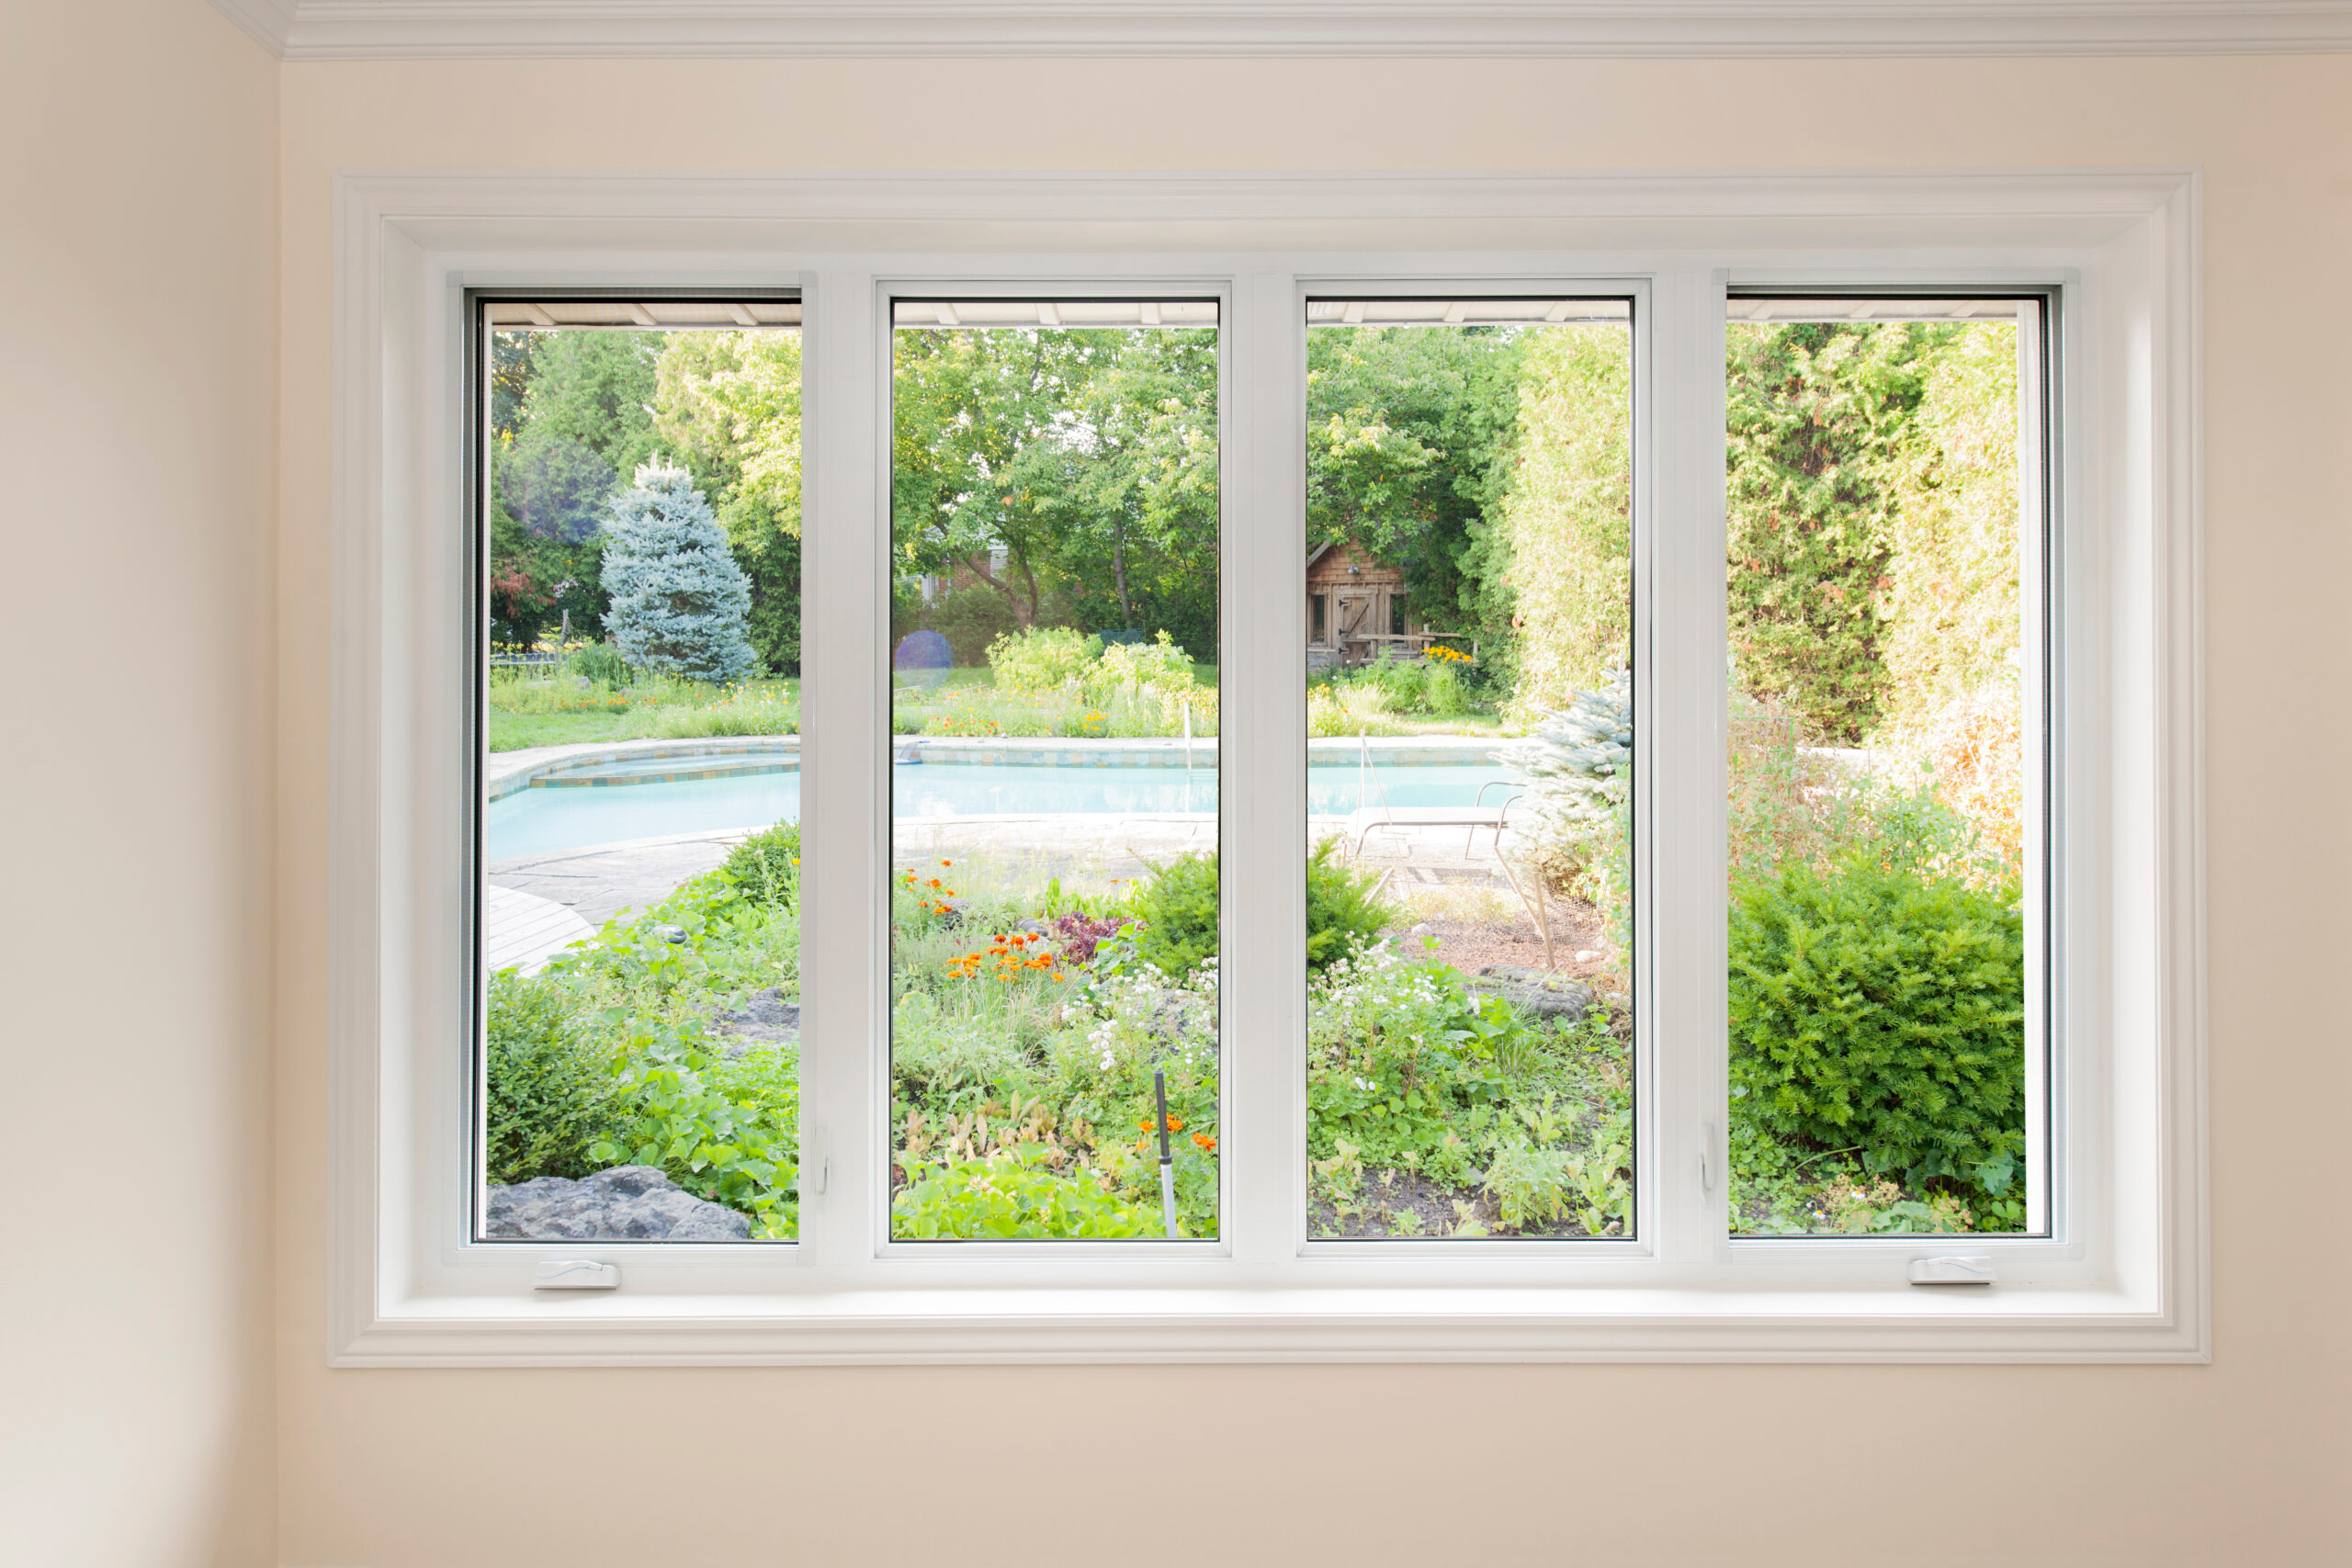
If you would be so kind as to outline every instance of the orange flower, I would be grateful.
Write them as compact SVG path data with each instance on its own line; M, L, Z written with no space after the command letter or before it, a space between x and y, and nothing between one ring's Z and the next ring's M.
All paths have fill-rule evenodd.
M1217 1138L1204 1134L1194 1134L1192 1140L1204 1152L1214 1153L1217 1145Z
M944 859L938 863L943 867L947 867L952 865L952 861Z
M940 888L942 885L940 879L934 878L929 880L927 886L934 889Z

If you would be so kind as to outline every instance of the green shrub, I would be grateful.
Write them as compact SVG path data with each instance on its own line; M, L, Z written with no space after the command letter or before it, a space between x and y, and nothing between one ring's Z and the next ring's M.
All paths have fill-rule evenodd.
M510 1184L548 1175L577 1179L601 1168L589 1155L591 1145L605 1134L613 1115L605 1076L591 1048L574 1028L569 998L561 986L504 969L490 976L487 1030L486 1169L491 1183Z
M1159 1218L1150 1211L1117 1198L1094 1179L1057 1175L1045 1168L1048 1150L1034 1145L948 1165L901 1190L892 1201L892 1235L911 1240L953 1237L997 1239L1139 1237L1159 1234Z
M1955 880L1849 857L1822 872L1803 864L1736 880L1730 912L1730 1068L1735 1116L1776 1137L1802 1139L1825 1150L1858 1150L1864 1171L1897 1173L1913 1183L1937 1176L1995 1198L2010 1187L2024 1142L2024 940L2021 916L2005 898Z
M732 851L720 869L746 900L762 906L791 908L797 905L799 877L800 829L798 822L790 820L750 836Z
M1120 694L1153 688L1173 694L1180 702L1195 683L1190 655L1162 629L1154 641L1124 640L1103 647L1099 660L1084 675L1088 695L1098 702Z
M1155 868L1156 874L1136 897L1136 955L1173 977L1187 974L1218 953L1218 860L1214 853L1182 855ZM1375 876L1352 870L1334 859L1341 840L1333 837L1316 846L1306 865L1307 953L1309 970L1316 973L1373 941L1403 918L1397 907L1374 894Z
M1019 623L1008 597L982 584L949 591L933 604L910 615L905 630L922 628L938 631L948 641L955 665L966 668L982 665L992 642L1015 631ZM894 626L894 636L903 636L905 632Z
M988 660L1000 690L1034 694L1057 690L1072 681L1082 681L1102 649L1100 640L1066 626L1027 626L998 637L989 648Z
M1333 859L1342 841L1334 836L1316 845L1306 864L1307 958L1309 972L1319 973L1333 962L1377 938L1380 932L1402 922L1402 910L1375 894L1376 876L1353 871Z
M610 643L588 643L573 650L567 660L571 672L616 691L628 683L631 671L620 650Z
M1217 956L1219 946L1219 862L1216 853L1180 855L1154 868L1155 874L1135 897L1136 926L1132 931L1136 956L1172 977L1182 977Z

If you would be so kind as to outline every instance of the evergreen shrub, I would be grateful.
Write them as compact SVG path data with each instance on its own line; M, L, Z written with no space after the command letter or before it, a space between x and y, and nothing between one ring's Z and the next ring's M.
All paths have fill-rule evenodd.
M1212 854L1184 854L1160 865L1134 900L1136 955L1173 977L1187 974L1218 953L1218 856ZM1335 858L1342 840L1332 837L1317 845L1306 864L1308 969L1315 974L1372 942L1403 918L1400 908L1375 894L1376 876L1350 869Z
M650 463L636 470L634 487L615 502L604 561L604 585L611 595L605 618L629 664L717 684L741 682L758 672L758 660L745 636L751 600L749 582L733 559L717 517L684 469Z
M1856 1150L1867 1172L1896 1174L1914 1184L1934 1177L1997 1199L2014 1180L2024 1140L2024 941L2022 918L2009 897L1945 876L1850 855L1824 870L1802 863L1734 880L1730 933L1730 1069L1735 1119L1774 1137L1803 1140L1824 1150Z

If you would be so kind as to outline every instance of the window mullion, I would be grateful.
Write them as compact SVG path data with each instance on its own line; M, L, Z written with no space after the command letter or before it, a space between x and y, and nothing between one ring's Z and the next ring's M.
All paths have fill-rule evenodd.
M1304 1232L1305 721L1305 355L1303 314L1295 279L1286 272L1238 278L1226 337L1227 389L1223 466L1222 593L1224 608L1220 726L1224 919L1220 980L1227 1126L1226 1226L1238 1261L1275 1266L1296 1257Z
M1701 269L1673 269L1656 274L1636 363L1636 639L1646 667L1636 671L1639 805L1649 819L1638 840L1647 860L1637 1009L1646 1038L1639 1056L1652 1114L1644 1177L1649 1240L1667 1262L1708 1262L1727 1247L1724 858L1725 593L1724 570L1724 275Z
M806 1264L851 1268L873 1257L883 1191L878 1084L887 1065L886 1022L876 1005L887 982L888 781L879 774L888 709L881 656L886 598L881 564L888 547L881 340L873 278L863 271L827 272L811 276L804 299L803 749L803 908L839 912L840 918L806 919L802 929L802 1188L800 1252Z

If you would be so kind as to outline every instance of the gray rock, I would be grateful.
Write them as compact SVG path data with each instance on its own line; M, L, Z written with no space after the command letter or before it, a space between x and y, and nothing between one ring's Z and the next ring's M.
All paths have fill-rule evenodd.
M581 1181L546 1176L515 1185L490 1187L487 1209L487 1234L493 1237L553 1240L740 1241L749 1239L751 1217L682 1191L659 1169L641 1166L625 1166L598 1172Z
M655 925L654 930L672 944L682 944L688 940L688 934L684 928L673 924L663 923Z
M797 1043L800 1033L800 1008L797 1002L786 1000L784 988L776 986L752 994L741 1009L719 1012L714 1019L718 1032L729 1038L729 1055L739 1055L750 1042L762 1042L780 1043Z
M1496 964L1483 967L1469 983L1470 990L1497 995L1541 1019L1579 1020L1599 1004L1591 987L1521 965Z

